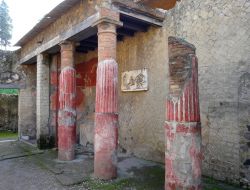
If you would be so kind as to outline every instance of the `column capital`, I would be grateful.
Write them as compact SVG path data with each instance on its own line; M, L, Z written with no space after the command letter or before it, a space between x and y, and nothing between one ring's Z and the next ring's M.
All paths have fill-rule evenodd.
M124 25L123 24L120 20L120 13L111 9L105 7L101 7L99 10L98 14L98 18L92 25L92 27L98 26L99 24L106 23L112 24L118 26L116 27L120 27Z
M68 66L73 67L74 67L74 58L75 46L75 42L69 41L63 41L60 43L61 51L61 69L62 69Z
M59 44L61 48L61 51L74 51L75 46L75 42L67 40L63 41L60 43Z
M37 57L37 62L40 61L41 61L41 63L46 65L49 64L48 58L49 60L49 54L45 52L38 54Z

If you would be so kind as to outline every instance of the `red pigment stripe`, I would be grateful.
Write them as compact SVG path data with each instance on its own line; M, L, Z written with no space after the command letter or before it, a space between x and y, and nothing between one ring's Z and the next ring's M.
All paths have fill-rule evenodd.
M183 121L183 95L182 95L179 101L180 101L180 116L179 121Z
M174 108L175 114L174 112L175 117L174 120L177 121L178 121L178 102L175 102L174 104L175 110Z
M195 133L199 133L201 130L201 128L197 123L196 126L186 126L182 124L183 125L177 125L176 132L179 133L191 134Z
M184 90L185 102L185 108L184 106L185 112L185 117L184 121L188 121L189 114L188 103L188 96L189 98L188 94L188 90L187 85Z
M194 117L195 111L194 110L195 108L194 101L193 97L194 99L194 87L193 78L192 76L190 83L190 93L191 91L190 96L190 103L191 101L190 106L191 104L190 111L190 121L193 122L194 122ZM192 71L192 75L193 73L195 71Z
M96 112L101 113L116 113L117 111L117 105L118 87L117 85L118 79L117 63L113 60L107 60L99 63L97 71L97 83L96 88L97 86L96 93Z

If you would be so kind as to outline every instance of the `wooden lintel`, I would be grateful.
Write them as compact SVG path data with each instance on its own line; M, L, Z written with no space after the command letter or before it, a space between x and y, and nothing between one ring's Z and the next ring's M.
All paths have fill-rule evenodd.
M84 41L98 44L98 40L97 36L93 36L91 37L84 40Z
M124 20L123 25L123 27L126 28L136 31L145 32L147 31L147 27L139 24L130 22L125 22Z
M81 41L80 44L80 46L88 47L92 47L96 48L98 46L97 43L89 42L85 41Z
M77 35L80 33L84 33L82 32L85 31L90 30L90 32L85 32L82 37L82 34L81 37L83 38L87 38L90 36L92 36L93 28L90 26L96 21L97 17L97 14L95 14L89 17L85 20L74 26L73 27L57 36L53 39L45 43L40 46L35 50L27 55L21 59L20 58L19 64L22 64L28 61L33 58L39 54L43 52L45 52L49 49L57 45L61 42L65 40L75 40Z
M144 5L148 6L152 8L159 8L163 9L168 10L172 8L176 5L176 1L178 0L152 0L154 1L150 0L135 0L136 2L141 4Z
M121 13L129 15L133 17L137 17L141 20L144 20L151 24L155 25L162 26L162 22L164 21L165 17L165 13L156 9L154 9L132 2L134 1L126 0L112 0L113 8L120 12Z
M136 32L129 30L127 30L123 28L119 28L118 30L117 28L117 34L124 36L134 36L134 33Z
M96 47L80 46L79 45L76 49L90 51L91 50L92 51L96 49Z

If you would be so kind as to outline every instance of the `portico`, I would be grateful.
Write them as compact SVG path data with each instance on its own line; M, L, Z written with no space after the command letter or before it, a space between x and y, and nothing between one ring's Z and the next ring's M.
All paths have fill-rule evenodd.
M117 177L117 171L116 166L117 162L118 132L119 123L118 118L118 71L119 63L117 63L117 41L123 41L125 37L133 37L136 32L146 33L150 26L157 27L161 27L164 17L163 13L142 7L132 3L119 1L113 1L112 7L105 4L100 4L98 9L86 18L74 25L69 29L64 30L53 38L40 37L36 33L46 27L50 27L53 22L51 19L56 20L57 15L62 14L68 7L75 3L63 3L49 13L43 20L18 42L18 45L26 44L30 39L38 39L35 45L36 47L35 51L26 52L27 48L24 47L23 54L21 52L20 64L32 64L37 62L37 112L36 116L37 142L39 147L46 148L55 141L58 146L58 160L70 161L75 158L75 144L77 140L77 121L79 117L77 113L79 108L78 102L79 90L78 86L79 76L76 66L77 58L82 55L97 51L98 64L96 74L95 123L94 137L95 153L95 176L101 179L111 179ZM55 66L53 62L56 62L56 71L50 74ZM56 93L52 98L51 93L56 89ZM54 58L56 54L58 58Z
M20 57L20 64L32 65L37 64L36 90L37 94L36 104L37 108L36 117L37 142L39 147L45 148L55 142L58 148L58 159L64 161L71 161L75 159L75 144L83 141L82 145L94 144L94 174L97 178L109 180L117 177L117 152L119 146L140 157L140 154L147 154L143 157L151 158L150 152L156 152L155 160L162 161L165 155L161 153L164 149L164 140L160 142L159 137L164 138L163 131L165 125L165 138L173 143L173 147L179 145L179 140L175 141L171 139L173 118L168 116L175 113L168 102L166 123L164 125L164 101L168 91L168 80L167 75L169 57L167 49L172 48L167 42L167 32L162 28L164 19L164 12L144 6L139 5L131 1L121 1L115 0L110 4L106 2L93 4L86 1L65 1L49 13L44 19L19 41L18 45L23 46ZM130 70L146 70L150 72L149 89L143 91L127 93L119 90L121 73ZM181 180L172 180L173 175L166 172L166 189L170 189L174 185L182 187ZM175 169L168 161L174 162L173 156L176 152L167 152L170 147L166 146L166 169ZM196 187L200 189L200 174L194 181ZM199 129L198 111L195 116L197 124L196 128ZM197 103L193 105L194 109L186 111L191 112L199 107ZM201 136L198 129L197 140ZM175 88L175 81L170 81ZM186 188L193 187L189 183ZM192 73L193 66L188 72ZM193 80L197 81L196 74ZM198 84L194 82L194 88ZM62 27L61 23L67 25ZM196 93L195 102L198 95ZM188 144L188 149L192 145ZM198 170L200 165L196 165Z

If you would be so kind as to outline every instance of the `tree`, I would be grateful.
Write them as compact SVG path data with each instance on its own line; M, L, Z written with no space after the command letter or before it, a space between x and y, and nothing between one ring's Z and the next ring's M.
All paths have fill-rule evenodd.
M12 36L12 20L10 16L9 15L9 11L8 6L4 0L2 0L0 6L0 46L4 46L5 47L9 45L10 45L10 40Z

